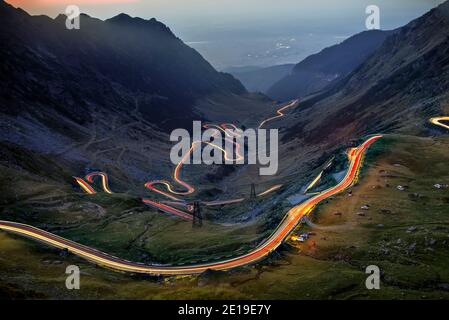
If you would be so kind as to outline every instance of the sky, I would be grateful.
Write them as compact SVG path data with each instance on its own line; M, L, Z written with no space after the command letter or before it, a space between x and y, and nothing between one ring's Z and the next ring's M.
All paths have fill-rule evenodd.
M205 56L216 68L223 69L233 66L265 66L284 63L294 63L328 46L342 41L349 36L365 30L365 8L369 5L377 5L380 9L381 29L391 29L399 27L420 16L444 0L274 0L5 0L13 5L21 7L31 14L45 14L53 17L64 11L67 5L78 5L81 11L97 18L106 19L123 12L133 16L137 16L148 19L154 17L171 28L174 33Z

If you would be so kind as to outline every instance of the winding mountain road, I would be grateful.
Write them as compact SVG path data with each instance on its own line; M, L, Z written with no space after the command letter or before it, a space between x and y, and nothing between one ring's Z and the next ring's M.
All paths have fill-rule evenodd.
M209 269L218 270L226 270L254 263L263 259L280 246L284 240L294 229L303 217L308 215L318 203L348 188L357 180L359 171L362 163L364 154L369 146L381 137L379 134L368 139L357 148L355 148L351 158L348 170L343 180L335 186L330 188L298 205L289 210L282 221L275 230L270 237L257 247L246 254L232 258L214 262L184 266L169 266L147 265L118 258L86 246L45 231L28 225L6 221L0 221L0 229L27 237L61 249L65 249L77 255L101 266L117 270L135 273L141 273L157 275L178 275L197 274Z
M211 129L215 130L213 137L220 135L223 131L225 141L230 141L235 147L237 157L233 160L224 148L211 142L203 141L193 141L188 152L177 164L173 172L173 180L178 184L184 188L184 192L175 190L170 182L166 180L156 180L145 183L146 188L163 196L171 200L158 202L148 199L142 199L143 202L164 212L175 215L186 220L192 220L193 216L187 212L174 208L173 205L184 207L189 211L193 211L193 206L180 199L178 196L186 196L195 192L195 188L191 185L181 179L180 174L182 167L190 157L194 150L204 144L210 145L223 153L227 161L239 161L245 158L240 154L242 147L234 138L241 137L242 131L233 124L229 123L224 123L219 125L213 124L207 124L203 126L206 129ZM84 179L79 177L73 177L83 191L89 194L97 194L92 185L94 182L93 178L96 176L101 176L103 190L110 194L114 193L110 189L108 183L108 175L103 172L94 172L87 175ZM245 198L210 201L209 202L203 201L200 203L206 206L221 206L243 202ZM277 116L263 120L259 126L259 130L265 123L284 116L283 111L296 105L299 101L298 99L290 102L277 110ZM282 185L275 185L258 194L257 197L262 197L282 187ZM163 185L166 190L162 190L156 186ZM136 100L136 108L138 107Z
M180 192L173 189L172 185L167 180L159 180L147 182L145 185L146 188L162 195L173 201L183 202L176 196L180 195L184 196L189 195L195 192L195 188L180 178L180 172L183 165L191 155L197 147L204 143L209 145L223 152L226 160L233 161L243 160L243 157L240 152L242 146L238 143L234 141L234 137L239 137L241 130L231 123L224 123L219 125L213 124L207 124L203 126L206 129L216 129L216 134L224 133L225 140L228 140L234 144L236 149L236 159L231 159L226 150L219 146L209 142L197 141L193 142L189 151L176 166L173 173L173 178L175 182L185 188L185 191ZM268 122L284 116L283 112L287 109L297 105L300 99L296 99L283 106L276 111L277 116L271 117L262 121L259 126L259 129ZM159 207L158 202L150 201L144 199L143 201L166 212L171 213L184 218L188 216L188 213L178 214L183 211L178 210L164 204ZM219 206L238 203L245 201L244 197L239 199L221 200L206 202L201 203L207 206ZM265 191L258 194L257 197L262 197L278 189L283 185L275 185ZM162 190L156 187L156 185L164 185L168 192ZM84 190L86 188L82 185L81 186Z
M298 103L299 100L298 99L292 101L278 110L277 111L277 116L271 117L262 121L260 124L258 128L260 129L267 123L271 121L282 117L285 115L283 112L288 109L294 106Z

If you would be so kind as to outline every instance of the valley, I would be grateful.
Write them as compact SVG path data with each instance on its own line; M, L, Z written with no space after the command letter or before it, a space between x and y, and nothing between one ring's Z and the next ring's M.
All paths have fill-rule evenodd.
M243 268L224 274L220 273L195 277L183 277L160 279L134 277L98 268L73 256L61 257L58 250L51 250L30 240L2 232L2 252L1 258L2 293L17 297L22 290L16 283L27 281L29 295L42 298L59 295L69 298L94 297L115 297L120 290L120 297L132 299L163 299L170 296L179 299L209 298L230 299L268 299L281 296L285 299L356 298L387 298L391 297L436 299L448 297L443 285L449 279L444 267L446 260L442 259L449 249L446 240L447 223L445 216L445 197L447 190L438 190L432 185L447 178L440 170L449 157L444 146L449 143L446 136L419 139L409 136L385 135L379 142L373 145L366 159L359 182L347 192L342 193L322 204L311 215L318 227L313 230L316 234L307 242L300 244L294 241L287 241L278 255L260 264ZM363 284L364 274L363 266L377 259L390 277L381 283L385 291L380 297L376 291L366 291ZM66 291L62 287L65 267L68 263L81 266L84 287L79 293ZM170 231L156 235L167 241L177 240ZM369 204L369 209L364 216L357 214L362 206ZM412 154L421 149L425 157L416 160ZM408 190L404 192L396 189L396 185L408 185ZM15 274L15 266L21 266L22 275ZM428 170L428 161L432 161L432 172ZM182 241L189 240L188 232ZM292 275L298 275L292 283ZM408 270L401 274L398 269ZM421 193L419 197L413 196L417 192ZM422 215L423 210L429 214Z
M398 29L364 31L309 56L297 63L264 68L234 68L228 73L219 71L156 18L144 19L121 13L104 21L82 13L80 30L66 30L64 16L33 16L0 0L1 38L0 99L0 299L448 299L449 227L448 213L449 71L448 51L449 2L445 2ZM65 290L66 266L76 265L81 269L82 290ZM259 140L254 144L241 132L259 129L277 130L263 149ZM365 269L370 265L380 266L381 290L367 290ZM189 138L183 154L174 151L176 130ZM204 152L212 159L221 159L226 164L203 161ZM200 138L207 131L211 140Z

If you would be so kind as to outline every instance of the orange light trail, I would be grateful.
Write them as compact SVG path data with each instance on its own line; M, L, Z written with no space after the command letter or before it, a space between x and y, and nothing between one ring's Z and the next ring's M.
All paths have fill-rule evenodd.
M348 149L347 153L349 161L350 159L351 161L354 156L357 150L357 148L351 148L349 149Z
M107 193L111 194L114 193L110 190L108 182L108 176L106 173L102 172L93 172L85 176L85 178L88 182L87 183L84 179L77 177L73 177L81 188L87 193L90 194L95 194L97 193L94 189L90 184L94 184L94 177L99 176L101 177L103 190Z
M378 135L366 140L358 149L350 163L348 170L343 180L335 186L330 188L298 205L289 210L281 222L272 234L260 245L246 254L236 257L220 261L184 266L169 266L147 265L118 258L45 231L28 225L6 221L0 221L0 229L18 234L47 244L62 249L66 249L75 254L101 266L121 271L159 275L177 275L196 274L201 273L209 269L218 270L227 270L246 265L255 263L263 259L279 247L294 229L304 216L309 215L318 203L328 198L349 188L357 179L366 149L382 136ZM152 200L147 200L149 205L153 205ZM158 204L159 209L162 204Z
M449 129L449 125L443 123L440 121L449 121L449 116L442 116L440 117L436 117L432 118L429 120L432 124L443 127L444 128Z
M195 141L193 142L189 151L180 161L176 166L173 173L173 179L180 185L184 187L186 191L181 192L174 190L171 184L167 181L163 180L151 181L146 183L145 187L149 189L165 196L173 200L180 200L174 196L167 193L153 186L160 184L164 185L171 194L187 196L195 192L195 188L181 179L180 176L180 171L185 162L189 159L194 150L203 143L211 146L223 152L226 161L238 161L243 159L243 157L240 153L241 145L230 139L226 138L224 139L230 141L235 145L236 149L236 159L231 158L226 150L219 146L211 142ZM229 131L220 126L212 125L204 125L205 129L214 126L217 131L215 135L216 137L220 133L219 129L229 136Z
M298 103L299 100L295 100L290 103L277 110L277 113L278 115L264 120L260 123L259 128L259 129L266 124L266 123L271 121L282 117L286 114L282 112L289 108L293 107L294 105Z
M91 184L94 183L94 177L99 176L101 177L103 190L107 193L111 194L114 193L110 190L108 180L108 176L106 173L102 172L94 172L89 174L85 177L87 181L91 183Z
M184 219L191 220L193 220L193 216L183 211L179 210L167 205L147 199L142 199L143 202L148 205L155 207L168 213L174 214Z
M81 188L87 193L90 194L96 194L96 191L85 181L81 178L77 177L73 177Z
M189 159L195 148L199 146L203 143L211 146L223 152L226 160L231 161L243 160L243 157L240 153L240 144L229 138L224 139L230 141L235 145L237 158L233 159L229 156L227 151L221 147L211 142L195 141L193 142L189 151L176 166L173 173L173 178L177 183L185 188L185 191L178 191L174 190L172 185L167 180L158 180L147 182L144 186L148 189L164 196L178 203L181 201L177 196L184 196L189 195L195 192L195 188L180 178L180 171L185 162ZM94 184L94 178L97 176L101 177L102 181L103 190L110 194L114 193L109 188L107 173L102 172L94 172L87 175L85 178L88 182L83 179L78 177L74 177L81 188L88 194L97 194L90 184ZM190 220L192 219L192 215L172 207L166 204L152 201L147 199L143 199L144 203L160 209L165 212L171 213L183 218ZM221 124L220 126L216 125L204 125L205 128L213 127L216 131L215 136L219 135L221 130L227 137L240 136L237 127L232 124ZM238 203L245 201L244 197L239 199L235 199L219 201L203 202L206 206L214 206ZM260 196L264 195L279 188L281 186L275 186L259 195ZM155 187L155 185L164 185L168 191L168 193ZM184 205L190 211L194 210L191 204ZM233 128L230 131L229 127Z
M323 172L322 170L312 181L307 187L304 191L304 194L306 194L308 190L309 190L315 186L317 182L321 179Z
M230 161L239 161L244 159L244 156L240 154L241 147L240 143L235 142L232 138L241 136L240 131L234 124L228 123L224 123L219 125L207 124L202 126L207 129L212 128L217 130L213 137L220 135L220 131L225 134L225 141L231 141L235 147L236 159L231 158L226 150L212 142L196 141L192 142L190 149L183 157L176 166L173 172L173 180L181 186L185 188L185 191L176 191L168 180L156 180L145 183L145 188L162 195L176 202L182 201L176 196L186 196L195 192L195 188L180 178L180 172L182 167L197 147L204 143L223 152L225 160ZM181 217L192 217L189 213L180 214L180 210L171 207L157 202L151 202L152 207L157 207L166 212L170 212ZM102 172L94 172L85 177L91 183L93 183L93 176L101 176L104 191L108 193L112 193L108 185L108 175ZM238 203L244 201L244 197L239 199L223 200L207 202L202 202L207 206L213 206ZM83 179L75 177L76 181L87 194L96 194L95 190L86 182ZM265 120L261 125L269 121L283 116L283 111L295 104L298 101L296 100L278 110L278 116ZM257 196L263 196L280 188L283 185L276 185L261 193ZM156 187L156 185L162 185L166 188L168 192L162 190ZM149 201L142 201L148 205ZM193 207L188 204L187 209Z
M279 189L284 185L280 184L278 185L276 185L270 188L263 192L258 194L257 196L260 197L264 196L270 193Z
M201 203L207 206L217 206L233 204L242 202L246 199L244 198L240 198L239 199L223 200L211 201L205 202L203 202Z
M242 135L238 132L242 132L242 130L238 128L233 124L231 123L224 123L219 126L225 130L225 132L232 132L232 135L240 137ZM230 127L232 128L227 128Z

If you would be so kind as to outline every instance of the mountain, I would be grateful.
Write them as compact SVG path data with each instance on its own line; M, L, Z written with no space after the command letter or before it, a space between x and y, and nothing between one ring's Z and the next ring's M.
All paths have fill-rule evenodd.
M358 66L382 44L386 37L390 35L392 31L371 30L362 32L351 37L339 44L326 48L320 52L310 56L294 66L292 72L271 86L267 91L267 95L277 100L284 101L304 96L320 90L336 79L340 79L346 76Z
M333 84L325 90L304 100L298 107L297 122L293 124L284 138L297 137L310 145L319 141L340 142L367 134L389 132L403 132L411 134L419 134L425 130L429 117L449 113L449 0L419 18L409 23L387 38L381 46L364 62L345 78Z
M168 27L154 19L146 20L122 14L104 21L83 14L80 18L80 30L67 30L65 25L66 16L61 15L53 19L46 16L33 16L0 0L0 40L2 44L0 50L0 162L19 167L20 172L39 177L53 178L64 186L70 186L72 175L99 168L115 174L117 183L125 187L138 186L150 176L157 174L170 176L171 163L168 158L170 143L168 134L172 128L192 128L192 120L208 120L197 106L202 104L206 110L216 96L221 100L213 111L226 113L227 101L232 100L232 107L241 105L241 99L259 106L258 100L247 96L244 86L229 74L218 72L197 52L186 45L170 31Z
M107 111L117 110L128 112L133 108L135 97L139 96L142 102L139 111L144 119L156 125L170 117L172 123L164 123L165 128L176 127L185 119L192 118L192 107L197 99L212 94L220 93L229 95L246 93L244 87L230 75L218 72L197 52L186 45L163 24L155 19L146 20L122 14L105 21L81 15L81 30L68 30L65 26L66 16L61 15L54 19L44 16L32 16L1 1L0 6L0 17L2 24L0 35L2 46L0 50L2 91L1 111L13 115L26 111L33 112L40 108L63 115L80 124L91 119L89 109L94 108Z
M279 65L262 68L250 68L246 67L236 68L229 68L225 70L227 72L231 74L236 78L241 81L247 90L251 92L260 92L265 93L276 83L280 80L289 75L295 65L291 64L285 64L283 65Z

